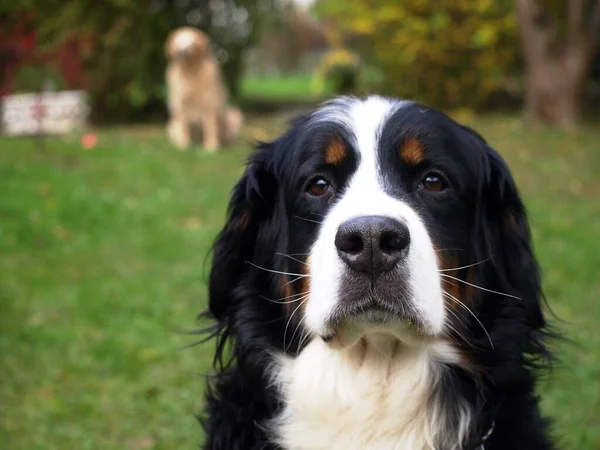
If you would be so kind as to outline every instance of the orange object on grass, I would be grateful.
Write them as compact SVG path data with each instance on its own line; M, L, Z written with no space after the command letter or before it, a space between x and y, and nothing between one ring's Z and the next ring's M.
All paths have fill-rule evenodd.
M92 133L86 133L88 134L84 134L81 138L81 142L82 146L86 149L92 149L96 146L98 141L98 137L96 134Z

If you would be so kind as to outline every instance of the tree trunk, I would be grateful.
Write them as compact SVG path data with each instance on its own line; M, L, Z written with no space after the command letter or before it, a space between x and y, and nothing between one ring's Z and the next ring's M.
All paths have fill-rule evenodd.
M526 75L526 102L525 107L526 119L531 123L544 123L566 127L574 126L580 120L582 113L582 99L585 87L587 71L581 66L572 73L565 67L564 58L554 56L537 59L528 65Z
M559 38L557 28L545 11L539 0L517 0L517 11L526 71L525 76L526 99L525 111L527 120L534 123L544 123L566 127L574 126L580 119L582 114L582 99L595 47L596 36L586 27L584 9L586 3L579 0L570 0L569 9L568 33L565 37Z

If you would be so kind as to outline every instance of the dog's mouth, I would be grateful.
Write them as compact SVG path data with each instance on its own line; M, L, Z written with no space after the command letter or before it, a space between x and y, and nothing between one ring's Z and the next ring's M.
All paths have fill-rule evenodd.
M350 302L341 301L330 316L326 324L325 331L321 336L322 340L328 343L336 341L353 341L366 333L373 332L385 332L397 336L403 340L405 336L411 335L411 340L417 339L421 340L430 335L419 313L412 308L407 298L400 297L393 299L379 297L373 292L367 298Z

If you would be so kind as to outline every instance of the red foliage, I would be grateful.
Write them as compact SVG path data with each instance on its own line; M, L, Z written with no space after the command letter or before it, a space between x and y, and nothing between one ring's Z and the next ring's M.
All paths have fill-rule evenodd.
M37 45L37 34L32 28L31 23L32 17L30 13L24 13L18 17L14 17L10 15L3 17L3 25L0 29L0 57L2 61L0 85L0 95L4 95L10 91L14 75L19 66L30 56L33 50ZM12 28L9 24L13 24Z
M56 55L56 64L65 84L68 89L75 89L84 87L86 82L82 58L82 41L78 35L71 35L58 49Z
M76 35L69 36L53 50L44 52L39 49L39 38L34 26L35 15L31 10L16 14L0 17L0 58L0 96L10 93L13 87L17 72L21 67L31 65L40 65L57 68L65 84L68 89L76 89L85 87L86 83L82 57L82 39Z

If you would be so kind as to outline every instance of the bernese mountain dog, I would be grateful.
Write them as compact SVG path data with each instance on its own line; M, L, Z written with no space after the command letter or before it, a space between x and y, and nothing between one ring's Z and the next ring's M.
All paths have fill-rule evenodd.
M206 433L204 448L230 450L273 449L296 450L481 450L553 449L546 420L541 414L535 390L536 378L552 358L544 341L549 334L543 312L543 294L524 207L505 161L477 132L459 124L441 112L414 102L373 96L364 99L340 97L293 121L285 134L273 142L260 144L232 193L227 221L215 244L209 284L209 313L216 321L211 335L216 338L215 375L208 381L206 410L202 420Z

